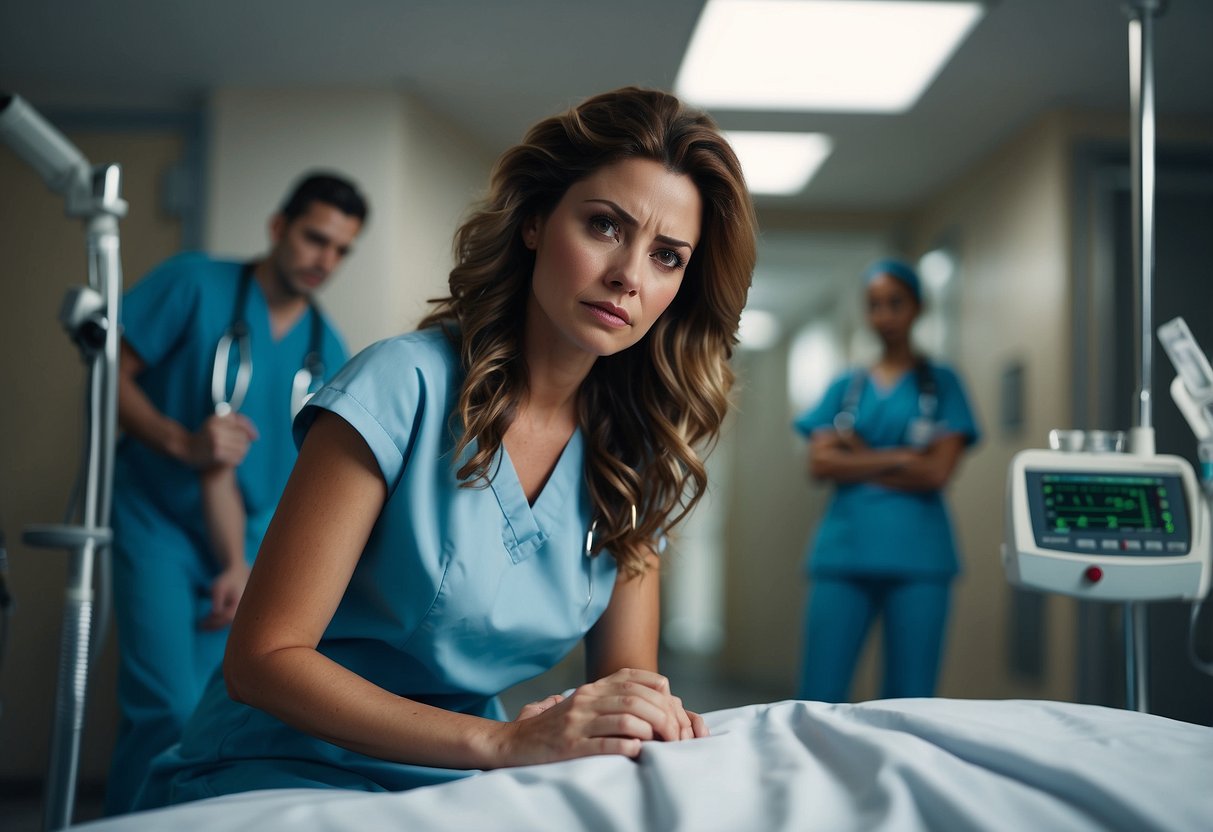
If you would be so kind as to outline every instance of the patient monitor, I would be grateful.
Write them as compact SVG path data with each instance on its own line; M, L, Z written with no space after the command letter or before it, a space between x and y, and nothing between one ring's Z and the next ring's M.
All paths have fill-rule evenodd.
M1213 470L1209 470L1209 446L1213 444L1213 369L1181 317L1159 326L1158 337L1177 371L1171 394L1201 443L1202 472L1199 479L1188 461L1178 456L1122 453L1120 443L1102 432L1054 431L1050 436L1050 450L1023 450L1013 458L1008 474L1004 567L1010 581L1025 587L1104 601L1201 600L1209 591L1213 554L1210 503L1213 498Z
M1103 601L1192 600L1205 597L1210 583L1210 515L1192 466L1181 457L1162 455L1139 457L1128 453L1031 449L1016 454L1009 469L1004 565L1009 581L1025 587Z

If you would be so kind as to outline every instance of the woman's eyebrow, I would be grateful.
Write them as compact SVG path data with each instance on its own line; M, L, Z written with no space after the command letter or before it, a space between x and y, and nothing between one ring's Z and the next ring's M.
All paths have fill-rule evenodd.
M623 223L636 228L639 224L636 219L611 200L599 198L592 198L583 201L587 203L599 203L608 206L617 214ZM690 243L665 235L656 235L654 238L670 246L684 248L694 251Z

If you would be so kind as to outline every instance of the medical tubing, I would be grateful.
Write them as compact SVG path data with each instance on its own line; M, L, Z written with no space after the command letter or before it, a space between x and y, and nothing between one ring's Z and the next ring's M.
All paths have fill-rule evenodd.
M94 566L97 576L93 582L97 587L95 611L92 617L93 625L90 641L89 660L89 670L95 665L106 640L112 616L112 564L108 546L100 550ZM65 519L65 525L73 525L83 521L80 515L80 498L87 475L87 469L82 462L74 485ZM102 405L94 400L94 390L91 385L86 392L84 406L84 442L88 443L94 415Z
M86 597L73 597L69 587L61 634L59 671L51 740L51 756L60 763L49 768L44 809L44 830L55 830L67 827L71 822L75 799L75 786L79 764L79 748L84 719L88 673L88 654L92 623L92 601ZM93 547L90 541L85 548Z

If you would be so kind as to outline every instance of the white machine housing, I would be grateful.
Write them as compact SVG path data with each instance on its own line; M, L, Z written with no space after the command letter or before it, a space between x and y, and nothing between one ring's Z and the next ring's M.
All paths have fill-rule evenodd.
M1166 455L1141 456L1123 453L1078 452L1032 449L1017 453L1008 470L1006 540L1001 551L1008 581L1024 587L1102 601L1193 600L1205 597L1210 584L1211 561L1210 510L1191 465L1181 457ZM1080 501L1098 515L1100 498L1119 506L1120 494L1133 494L1139 498L1149 496L1150 504L1139 508L1157 516L1152 520L1143 515L1143 528L1121 527L1110 515L1092 525L1069 524L1062 513L1081 511L1081 507L1067 509L1056 501Z

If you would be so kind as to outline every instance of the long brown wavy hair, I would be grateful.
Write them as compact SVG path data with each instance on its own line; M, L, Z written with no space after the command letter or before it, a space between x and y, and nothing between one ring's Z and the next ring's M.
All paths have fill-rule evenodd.
M703 494L708 482L703 458L717 439L735 377L729 364L755 263L757 221L737 157L710 117L663 92L630 87L593 97L564 113L539 122L493 168L489 193L456 232L449 297L438 299L420 327L442 326L457 344L465 374L455 419L464 427L457 440L457 457L475 438L477 450L457 472L465 485L488 484L494 459L529 385L521 335L536 255L523 244L522 227L529 218L549 216L570 186L604 167L627 159L649 159L691 179L702 197L701 241L690 259L675 299L640 342L620 353L598 358L579 392L578 420L586 441L586 478L596 516L593 551L609 550L627 575L641 575L660 536L682 520Z

